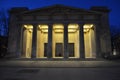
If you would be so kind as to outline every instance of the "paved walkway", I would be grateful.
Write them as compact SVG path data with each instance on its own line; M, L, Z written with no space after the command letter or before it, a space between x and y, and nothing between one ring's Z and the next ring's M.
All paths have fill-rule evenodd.
M72 61L74 60L68 61L56 61L36 60L0 60L0 80L120 80L120 61L110 61L100 60L96 61L94 60L88 61L90 60L82 61Z
M70 60L66 61L59 61L61 60L55 61L51 61L41 60L43 61L39 60L0 60L0 67L16 67L31 68L48 68L46 67L50 68L65 67L75 68L73 67L77 68L81 68L79 67L84 68L85 67L86 68L90 68L91 67L92 68L99 67L97 68L102 67L120 67L120 61L112 61L102 60L94 61L96 60L92 60L88 61L90 60L82 61L74 61L72 60L68 61Z
M120 80L120 68L0 68L0 80Z

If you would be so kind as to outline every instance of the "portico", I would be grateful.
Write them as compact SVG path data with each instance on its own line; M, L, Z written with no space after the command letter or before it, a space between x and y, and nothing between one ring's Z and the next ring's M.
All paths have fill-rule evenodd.
M37 25L24 24L22 28L23 28L21 34L22 32L21 39L22 46L21 47L22 52L21 57L26 58L66 58L64 59L71 58L77 58L75 59L82 58L96 58L96 52L95 45L96 47L95 41L95 37L94 26L95 28L94 24L76 24L78 23L71 24L73 23L68 24L64 24L60 23L62 24L35 24Z

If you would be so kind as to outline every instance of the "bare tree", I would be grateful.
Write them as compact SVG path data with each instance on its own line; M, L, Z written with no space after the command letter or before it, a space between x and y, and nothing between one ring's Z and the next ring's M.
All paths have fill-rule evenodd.
M3 10L5 9L1 9L0 12L0 35L3 36L7 36L8 32L8 19L5 11Z
M120 34L120 25L116 26L117 25L111 25L111 36L114 37L116 35Z
M117 51L115 52L117 56L118 54L120 58L120 25L118 26L111 26L111 30L112 40L112 46L113 50Z

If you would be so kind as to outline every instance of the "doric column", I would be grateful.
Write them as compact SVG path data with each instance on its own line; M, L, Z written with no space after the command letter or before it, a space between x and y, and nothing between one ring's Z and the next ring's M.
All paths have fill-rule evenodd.
M52 29L53 25L51 24L49 24L48 27L48 44L47 51L48 49L47 53L47 57L50 58L52 57Z
M84 39L84 27L83 29L84 24L80 24L82 25L79 24L79 43L80 47L79 46L80 54L80 58L83 59L85 58L85 52Z
M64 24L64 57L66 60L69 56L68 55L68 24Z
M37 46L37 27L38 25L37 24L33 24L33 28L32 39L32 52L31 50L32 54L31 52L31 58L36 58L36 54Z
M96 48L96 58L100 58L101 54L100 56L101 51L100 42L100 35L99 28L98 24L95 24L95 36Z
M21 57L21 47L22 49L21 45L21 41L22 35L21 37L22 25L21 24L17 24L17 40L16 53L16 57L19 58Z

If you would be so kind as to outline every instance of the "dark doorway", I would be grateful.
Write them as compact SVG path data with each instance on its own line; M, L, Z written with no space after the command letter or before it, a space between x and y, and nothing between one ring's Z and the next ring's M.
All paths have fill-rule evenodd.
M68 43L68 49L69 57L74 57L74 43Z
M61 43L56 43L55 54L56 57L63 57L63 44Z
M44 43L44 57L47 57L47 53L48 49L47 51L48 43Z

